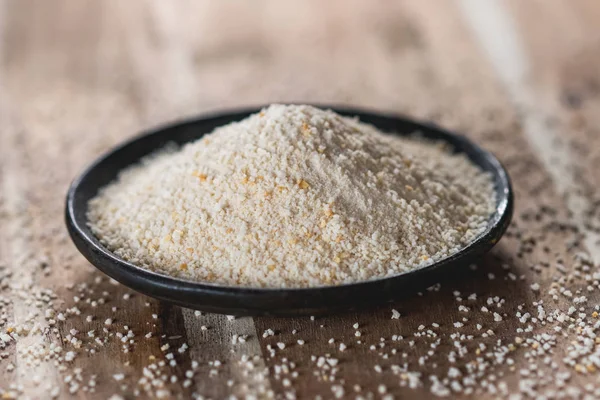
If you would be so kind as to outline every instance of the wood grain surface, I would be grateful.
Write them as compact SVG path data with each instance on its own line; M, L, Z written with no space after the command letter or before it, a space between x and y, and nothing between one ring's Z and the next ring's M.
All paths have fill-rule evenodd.
M0 0L0 332L12 335L0 348L0 394L6 398L180 398L399 398L420 399L440 395L488 398L600 398L600 378L589 348L582 335L588 325L600 298L597 278L591 278L600 260L600 2L593 0L326 1L75 1ZM516 194L516 212L507 236L467 274L397 304L357 313L317 318L230 318L220 315L202 315L137 294L98 273L72 246L63 223L64 197L70 181L99 154L144 129L163 122L229 107L288 101L351 104L424 118L460 131L495 153L510 171ZM540 316L540 306L546 315L568 314L566 323ZM519 321L528 311L536 321ZM402 315L392 320L392 308Z

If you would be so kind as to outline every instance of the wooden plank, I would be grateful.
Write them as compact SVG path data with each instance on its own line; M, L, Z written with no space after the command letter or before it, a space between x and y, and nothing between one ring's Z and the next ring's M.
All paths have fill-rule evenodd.
M151 124L197 112L203 107L197 93L202 84L192 70L190 40L197 35L193 32L184 32L185 28L191 26L203 26L181 24L176 17L182 15L181 4L177 5L155 2L149 7L139 3L118 4L118 12L121 18L120 22L130 34L124 44L131 53L130 62L134 69L133 78L142 96L140 111L145 121ZM261 394L268 392L270 384L264 376L264 366L251 318L232 321L221 315L194 316L193 311L174 308L172 312L184 321L180 329L187 335L186 344L190 346L189 354L198 365L193 371L194 377L188 388L210 398L224 398L228 393L239 394L245 392ZM234 345L232 339L234 334L242 335L246 343ZM180 382L185 382L186 378L183 373L178 375ZM137 15L146 15L148 19L138 19ZM248 363L252 363L252 370L248 370Z
M556 99L552 94L552 84L535 88L535 81L544 82L549 69L542 65L545 61L552 65L560 65L557 59L566 60L565 44L575 41L582 46L586 46L586 40L578 40L583 26L577 25L577 29L566 29L571 34L557 35L551 43L551 52L542 52L544 46L540 43L527 52L523 43L539 41L539 31L549 27L558 26L562 23L569 27L576 28L572 17L577 15L576 7L565 7L562 13L559 4L550 11L539 12L529 9L529 17L535 16L548 24L539 24L532 28L527 23L522 30L528 40L523 40L508 10L503 7L501 2L493 1L477 2L463 1L465 13L487 52L499 76L504 83L510 96L517 106L523 110L522 118L525 136L535 150L550 173L560 193L565 196L566 204L574 216L575 222L586 235L584 239L587 249L596 260L600 262L600 234L593 229L586 229L588 221L585 210L592 206L588 197L582 194L576 178L571 170L576 162L574 154L559 143L565 135L559 132L565 129L557 125L559 109ZM534 79L530 76L534 68L529 54L541 60L537 70L540 74Z
M250 395L262 398L271 394L271 387L252 317L234 318L225 315L209 314L197 315L193 310L184 310L185 326L189 337L188 342L191 348L190 353L193 359L199 363L195 385L197 393L209 398L222 398L232 395L243 397Z
M489 349L500 338L504 344L514 342L519 324L514 318L517 308L524 304L529 311L536 296L528 289L531 282L549 280L553 272L532 273L529 267L547 256L538 252L518 258L520 240L505 238L493 255L481 262L481 271L459 282L444 284L440 292L434 292L395 306L406 316L397 321L392 321L390 309L311 321L256 319L257 331L268 328L281 332L280 336L266 339L263 343L265 353L280 340L287 347L266 360L273 367L279 365L284 357L296 363L302 379L294 386L301 398L317 394L330 395L332 385L341 385L348 394L356 383L366 392L376 393L382 383L395 395L421 398L428 395L431 383L426 377L436 374L441 380L448 372L447 355L453 344L452 335L457 332L477 333L476 324L495 331L494 337L477 339ZM451 6L413 2L395 12L358 9L354 20L344 21L343 26L357 26L365 14L373 18L371 24L378 27L367 46L373 54L380 55L369 64L387 66L369 79L386 81L372 85L372 93L362 87L348 97L354 101L378 99L382 107L436 119L445 125L460 128L498 154L515 177L515 187L519 201L516 220L518 226L525 223L519 218L538 208L540 196L564 218L566 212L545 171L522 136L517 135L520 129L516 113L478 48L468 29L462 25L459 11ZM512 316L496 324L490 314L479 313L473 317L458 310L459 303L452 300L455 289L466 295L477 292L479 300L463 303L474 311L487 304L487 298L497 296L505 300L502 312ZM335 382L326 382L312 374L319 369L309 355L324 356L328 353L341 360ZM421 366L417 360L431 350L424 342L435 340L414 337L419 325L430 328L434 322L441 326L433 330L441 341L437 351ZM420 385L425 386L415 391L399 387L399 382L407 382L405 371L394 375L391 365L402 365L408 361L407 370L421 374ZM388 32L412 32L412 42L403 42L397 53L387 54L383 48L394 35ZM494 358L488 354L481 366L499 381L514 368L495 364ZM544 243L562 255L566 251L560 244L568 235L556 232L545 236ZM473 344L466 356L454 364L463 372L477 357ZM549 220L538 225L527 223L527 234L537 237L548 227ZM355 321L364 326L359 345L352 326ZM476 389L493 398L497 385ZM463 317L470 318L464 329L454 328L454 322L462 322ZM381 336L386 340L384 349L368 350L373 345L378 348ZM406 339L397 343L391 340L393 334L402 334ZM273 383L276 390L285 391L281 378ZM340 339L350 347L341 353L338 347ZM307 342L303 347L293 344L298 336ZM375 372L375 364L382 367L382 374ZM510 379L513 391L517 383L514 378ZM424 78L411 80L405 76L415 76ZM407 343L415 339L415 349ZM525 234L519 228L512 234ZM397 349L397 355L391 355L391 348ZM487 279L490 272L495 276L494 280ZM386 85L388 96L380 89ZM297 335L290 334L293 329L300 331ZM406 358L398 355L405 352L410 355ZM334 344L328 344L330 338L336 339Z
M31 255L48 257L47 274L39 277L39 284L54 291L60 300L55 308L66 315L66 320L58 323L58 336L32 336L64 347L64 353L72 351L78 354L65 371L56 371L51 361L42 365L60 374L49 382L60 387L61 397L67 397L71 388L82 398L107 398L114 393L133 394L138 391L144 392L144 384L139 384L145 368L156 364L169 352L175 352L178 363L175 367L158 368L163 373L182 377L191 362L187 354L179 355L177 349L186 339L180 310L160 306L157 302L138 294L125 301L130 291L119 285L113 285L103 278L77 253L67 237L62 218L65 189L74 175L102 151L133 134L140 128L138 95L127 71L131 69L126 49L120 43L121 28L110 18L101 17L110 11L109 4L71 2L52 5L42 2L29 4L14 2L7 5L8 21L3 70L13 118L19 123L18 146L3 146L22 164L8 166L9 176L23 185L23 195L32 219L29 235L22 233L17 238L29 238L25 246ZM38 385L31 380L29 368L23 361L25 357L17 354L16 364L23 371L16 383L23 386L25 394L39 398L42 393L49 393L45 385ZM135 335L135 343L125 348L119 334L127 334L126 325ZM174 395L191 393L179 384L165 385ZM76 306L82 313L78 316L70 316L63 311ZM69 334L82 341L82 346L68 344ZM162 352L161 347L169 342L171 350ZM150 384L152 394L161 388ZM144 336L150 332L153 336L147 340ZM102 344L95 343L96 338L102 340Z
M598 231L589 226L595 224L589 210L593 208L595 190L585 186L578 171L577 163L590 167L591 161L561 144L569 139L573 134L561 124L558 110L546 66L557 66L568 59L565 50L574 43L586 46L586 41L580 36L582 29L574 15L589 13L583 20L597 20L599 5L583 1L567 5L553 1L551 7L532 10L531 4L512 2L509 8L501 2L492 1L476 2L464 1L463 11L473 28L511 99L519 109L523 135L550 176L552 185L563 200L567 218L561 219L562 229L574 231L567 243L567 249L576 248L597 263L600 259L600 246ZM544 391L555 396L576 392L588 380L582 376L595 369L577 348L581 345L581 336L563 333L563 338L557 339L553 353L557 361L553 371L547 370L541 374L557 376L569 376L573 370L579 373L574 377L570 388L555 391L559 384L551 381L531 391L539 393ZM565 281L553 274L560 273L565 274L571 283L569 293L585 293L584 300L595 304L598 300L598 293L568 269L582 267L576 255L566 269L550 270L552 275L547 275L546 282L552 279L554 288L561 288ZM558 296L549 297L549 292L542 300L557 312L564 312L569 308L578 305L578 301L560 301ZM554 248L548 247L546 258L560 265L564 259L573 257L573 251L548 257ZM585 314L594 316L592 306L578 308L579 317L585 321ZM520 18L518 9L529 9L527 20ZM597 388L589 383L586 390L597 396ZM539 45L541 40L546 42L546 51ZM594 262L587 261L588 268ZM594 352L593 346L587 352Z
M537 96L540 112L553 122L548 130L552 135L546 134L547 141L552 140L555 150L554 158L567 159L561 167L568 182L564 195L582 229L587 235L586 246L596 261L600 263L600 194L597 189L600 179L596 171L600 165L600 137L596 127L600 119L596 110L600 100L600 34L597 28L600 21L600 6L594 1L578 1L573 6L554 1L549 8L544 8L539 12L529 5L518 2L510 2L519 30L524 32L523 41L531 55L530 62L532 70L539 71L531 81L532 89ZM525 22L536 14L545 22L534 29Z

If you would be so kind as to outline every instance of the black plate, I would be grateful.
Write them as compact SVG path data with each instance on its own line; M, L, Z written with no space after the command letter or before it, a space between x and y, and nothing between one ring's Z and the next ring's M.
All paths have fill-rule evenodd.
M343 115L358 116L361 121L372 124L384 131L405 135L419 131L425 137L444 141L452 145L456 152L464 153L479 167L493 175L497 197L496 211L491 217L486 231L478 239L456 254L426 267L391 277L351 284L313 288L281 289L235 287L189 281L164 275L144 269L121 259L101 245L88 228L86 215L88 201L96 195L99 189L115 179L119 171L137 162L143 157L171 142L181 144L195 140L217 127L233 121L238 121L260 110L259 108L221 113L166 126L143 134L115 148L97 160L73 182L68 192L66 204L66 223L72 239L80 252L97 268L128 287L150 296L188 307L206 311L237 315L314 315L358 308L396 300L408 293L414 293L444 279L448 274L469 273L468 269L460 268L492 248L504 233L511 219L513 208L513 194L509 178L506 171L494 156L462 136L429 124L416 122L396 116L379 114L363 110L318 105L322 108L330 108Z

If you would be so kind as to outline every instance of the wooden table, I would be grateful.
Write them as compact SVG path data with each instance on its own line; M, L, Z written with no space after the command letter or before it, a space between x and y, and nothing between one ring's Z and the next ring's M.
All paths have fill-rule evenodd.
M484 399L522 393L597 398L600 376L587 355L572 356L577 343L582 343L581 321L594 321L598 289L593 262L581 261L581 252L600 262L600 111L600 3L595 0L562 1L474 0L448 1L275 1L230 2L214 1L43 1L1 0L0 11L0 329L11 337L0 353L0 391L5 397L106 399L110 396L188 398L195 394L215 399L248 394L281 398L384 397L420 399L453 391L452 380ZM425 118L463 132L498 155L511 173L517 197L515 217L508 234L472 273L393 306L353 314L311 319L242 318L231 320L221 315L201 315L139 295L101 275L79 255L69 240L63 222L64 195L71 179L99 154L141 130L163 122L222 108L280 101L330 102L363 106ZM538 316L540 304L547 316L568 315L562 322ZM233 343L233 334L248 335L244 343ZM540 321L520 322L526 312ZM30 325L15 341L18 326ZM118 336L132 332L134 343ZM573 292L555 294L563 285ZM403 315L392 320L392 307ZM165 355L173 352L174 367ZM262 337L268 328L276 334Z

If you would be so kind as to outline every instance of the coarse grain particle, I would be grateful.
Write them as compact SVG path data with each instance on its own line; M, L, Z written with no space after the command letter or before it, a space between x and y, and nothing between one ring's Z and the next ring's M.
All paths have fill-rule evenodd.
M271 329L267 329L263 332L262 337L265 338L271 336L272 336L276 333Z

